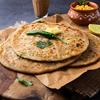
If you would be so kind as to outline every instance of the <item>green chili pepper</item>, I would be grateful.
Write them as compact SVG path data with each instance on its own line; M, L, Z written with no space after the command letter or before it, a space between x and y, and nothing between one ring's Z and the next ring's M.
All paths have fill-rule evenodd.
M40 23L44 23L45 21L38 20L37 22Z
M36 34L40 35L45 36L45 37L53 39L54 38L58 39L64 43L67 44L66 42L65 42L54 34L49 32L43 31L35 31L33 32L29 32L25 34L30 35L38 35Z

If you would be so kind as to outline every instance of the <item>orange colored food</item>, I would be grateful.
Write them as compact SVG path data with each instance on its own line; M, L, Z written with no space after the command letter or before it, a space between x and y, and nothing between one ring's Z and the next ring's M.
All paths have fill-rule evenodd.
M94 8L88 5L83 6L85 5L78 5L74 7L76 8L74 9L83 10L90 10L94 9Z

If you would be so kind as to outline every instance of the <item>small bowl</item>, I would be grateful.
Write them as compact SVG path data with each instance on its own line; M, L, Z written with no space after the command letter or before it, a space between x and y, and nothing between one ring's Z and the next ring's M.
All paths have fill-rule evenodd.
M99 17L98 5L96 3L88 1L84 1L89 3L86 5L88 5L94 8L95 9L89 10L81 10L75 9L75 6L80 4L78 2L74 2L69 6L71 7L69 11L68 10L68 15L71 20L75 23L81 25L86 25L94 23Z

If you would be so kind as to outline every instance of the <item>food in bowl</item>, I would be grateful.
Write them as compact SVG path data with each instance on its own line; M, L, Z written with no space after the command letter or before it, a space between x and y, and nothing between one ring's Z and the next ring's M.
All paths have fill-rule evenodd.
M82 10L91 10L95 8L92 7L87 5L83 6L85 5L79 5L75 6L75 9Z
M76 5L75 8L79 10L90 10L94 9L94 8L88 5L87 6L88 2L89 1L81 0L77 2L80 4L78 5Z
M88 3L86 4L85 2L84 5L83 4L79 5L81 4L77 1L75 2L74 2L69 6L71 7L69 11L68 10L68 15L71 20L75 23L81 25L86 25L94 23L99 17L98 5L96 3L88 1L83 1ZM78 5L82 6L83 5L84 6L88 5L88 7L92 7L94 9L88 10L81 10L74 8Z

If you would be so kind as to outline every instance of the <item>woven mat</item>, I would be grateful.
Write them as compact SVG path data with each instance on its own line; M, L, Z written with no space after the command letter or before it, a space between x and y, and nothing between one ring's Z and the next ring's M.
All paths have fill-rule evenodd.
M89 71L85 73L75 80L65 86L67 88L71 90L72 91L74 91L85 97L86 96L93 97L96 93L97 95L97 93L100 89L100 68L98 69Z

